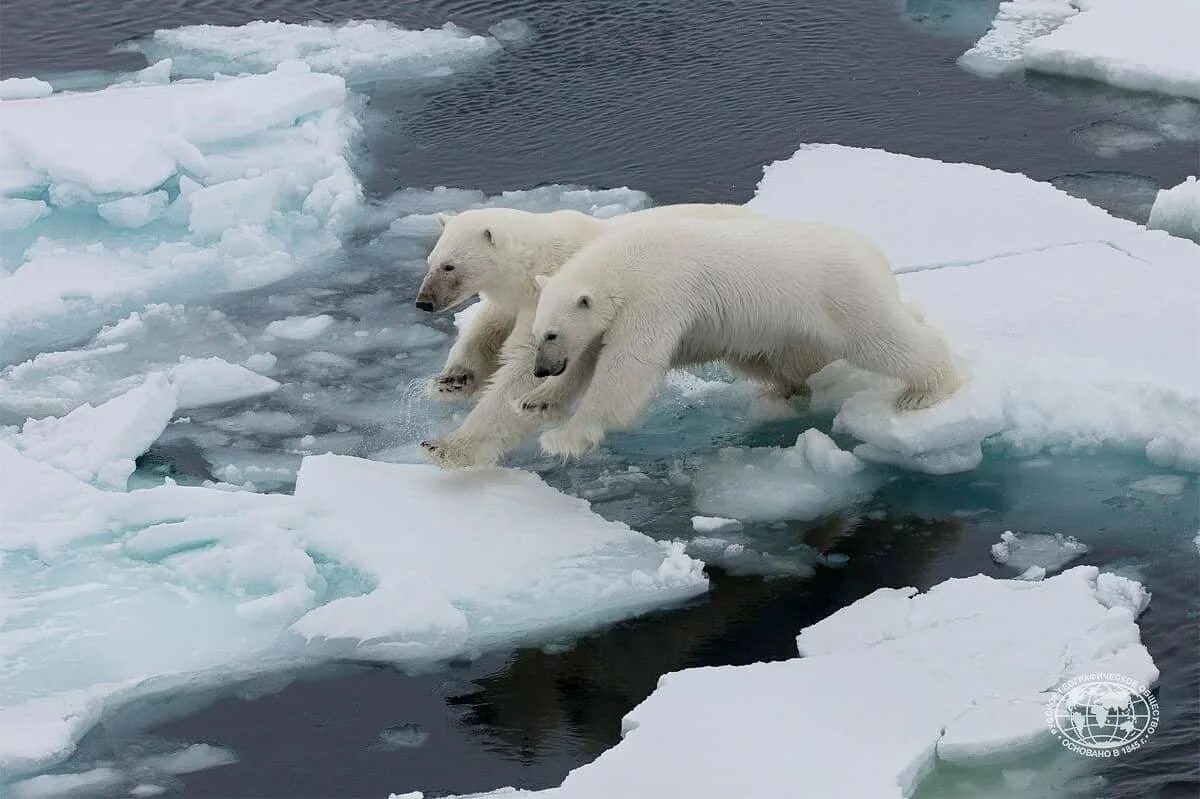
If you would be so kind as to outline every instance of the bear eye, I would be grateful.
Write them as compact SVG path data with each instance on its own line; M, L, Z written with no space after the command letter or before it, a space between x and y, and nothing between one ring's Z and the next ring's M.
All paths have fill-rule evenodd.
M447 272L451 272L455 270L455 266L452 264L447 264L442 266L442 271Z
M577 302L577 306L582 309L587 309L591 307L591 301L589 297L585 295L579 298Z

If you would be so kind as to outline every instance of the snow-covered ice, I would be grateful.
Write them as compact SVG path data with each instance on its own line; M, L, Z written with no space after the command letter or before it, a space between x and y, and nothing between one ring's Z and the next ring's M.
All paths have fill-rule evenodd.
M530 473L496 469L455 475L424 466L387 464L329 455L304 460L294 496L167 485L125 493L103 491L0 442L0 469L8 478L0 497L0 581L5 587L6 616L0 621L1 675L5 685L0 718L0 763L8 775L28 771L61 759L109 706L142 694L223 682L261 670L334 657L382 659L407 664L429 662L511 642L561 635L693 596L707 587L700 563L683 554L683 544L661 544L591 513L584 501L561 495Z
M905 296L917 304L963 356L970 382L944 404L917 413L893 414L885 405L897 388L889 382L834 363L812 379L814 406L842 412L836 427L864 440L859 457L942 473L975 465L979 440L1024 456L1046 449L1077 449L1104 446L1143 453L1158 466L1193 470L1200 468L1200 374L1193 366L1200 358L1200 319L1193 308L1200 293L1200 246L1114 217L1047 184L987 168L834 145L806 145L787 160L768 166L751 207L772 215L800 217L860 228L875 238L891 258ZM867 197L858 188L873 186Z
M1010 0L1001 3L990 30L959 60L963 66L986 75L1021 68L1070 77L1093 79L1124 89L1143 90L1200 99L1200 64L1195 57L1196 32L1200 27L1200 6L1190 0Z
M498 791L485 796L540 796L576 799L626 796L743 797L769 799L797 794L852 799L910 796L938 761L960 765L1009 762L1052 742L1043 707L1053 688L1080 674L1107 671L1153 685L1159 673L1141 640L1135 619L1147 599L1139 585L1089 567L1079 567L1043 581L996 580L983 576L948 580L921 594L912 588L879 590L800 632L797 659L749 665L689 669L664 676L653 694L625 717L622 742L592 762L570 773L561 786L543 791ZM988 662L987 679L980 679L978 663Z
M53 92L53 86L46 81L31 77L23 78L9 78L0 80L0 100L24 99L47 96Z
M1159 191L1152 206L1147 227L1162 230L1176 236L1187 238L1200 243L1200 185L1195 176L1190 176L1182 183L1172 188Z
M991 546L991 557L998 563L1020 572L1023 579L1037 578L1036 573L1030 573L1030 569L1039 569L1042 575L1061 570L1065 565L1087 553L1090 548L1073 537L1060 534L1015 533L1011 531L1004 531L999 542Z
M475 35L450 23L438 28L411 30L381 20L357 20L339 24L308 23L300 24L260 20L237 26L194 25L156 31L152 36L129 43L128 49L140 51L151 60L171 57L173 74L196 77L211 77L214 72L267 72L286 60L304 61L315 71L341 75L353 83L401 77L440 76L461 65L466 65L500 51L500 37Z
M811 520L840 509L869 494L875 483L858 457L839 448L833 440L814 427L801 433L792 447L726 448L719 451L714 461L701 468L694 479L697 509L706 514L725 514L744 521L756 521L786 519Z

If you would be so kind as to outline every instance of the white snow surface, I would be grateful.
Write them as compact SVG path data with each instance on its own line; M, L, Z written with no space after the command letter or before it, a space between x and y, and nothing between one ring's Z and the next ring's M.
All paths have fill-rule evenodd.
M531 473L498 469L449 474L427 466L380 463L330 455L305 458L294 496L168 485L125 493L99 490L0 441L0 469L7 477L0 491L0 575L7 612L1 622L0 768L18 774L62 758L108 704L181 683L221 682L259 670L328 657L352 657L418 664L469 653L487 647L581 630L695 595L707 589L701 563L685 556L682 544L662 544L592 513L585 502L559 494Z
M1152 206L1147 227L1166 231L1172 235L1190 239L1200 244L1200 185L1195 176L1190 176L1182 183L1172 188L1159 191Z
M481 796L541 796L568 799L605 799L616 796L746 797L750 799L800 796L853 799L909 796L939 760L950 763L1003 762L1044 746L1051 740L1042 709L1051 689L1082 673L1109 671L1153 685L1159 673L1141 640L1135 619L1147 598L1136 583L1083 566L1042 581L997 580L983 576L948 580L921 594L912 588L880 589L799 633L799 659L742 666L698 668L664 675L654 693L624 718L622 743L567 776L562 786L542 791L499 791ZM988 662L988 680L979 680L980 662Z
M455 66L492 55L501 49L497 38L473 34L450 23L438 28L411 30L381 20L357 20L335 25L315 22L299 24L276 21L254 21L239 26L197 25L158 30L151 36L131 43L128 48L141 51L152 61L171 56L173 74L196 77L211 77L214 72L264 72L287 60L303 61L315 71L341 75L355 84L382 78L429 76L438 77L449 73Z
M990 30L959 59L962 66L982 74L995 74L1020 68L1070 77L1091 79L1124 89L1148 91L1200 99L1200 60L1195 58L1196 33L1200 28L1200 5L1190 0L1010 0L1001 3Z
M1194 306L1200 291L1200 245L1109 216L1105 211L1027 177L984 168L835 145L806 145L789 159L768 166L751 207L770 215L806 218L862 229L885 249L899 275L902 293L922 310L961 356L968 383L944 403L918 412L894 413L889 404L899 386L836 362L812 378L813 406L839 412L834 427L863 440L857 456L942 474L975 467L981 440L1019 455L1103 446L1143 453L1159 467L1200 470L1200 321Z

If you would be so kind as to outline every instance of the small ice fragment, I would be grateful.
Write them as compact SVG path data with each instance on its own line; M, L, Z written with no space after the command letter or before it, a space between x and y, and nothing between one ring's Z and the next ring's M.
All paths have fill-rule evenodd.
M739 520L720 517L694 516L691 519L694 531L705 534L736 532L744 529L742 524Z
M168 205L168 193L160 190L144 195L131 196L99 204L97 210L100 216L114 226L134 229L143 227L163 215Z
M333 323L333 317L326 314L322 314L310 317L294 316L271 322L265 329L266 334L278 338L292 340L310 340L322 335Z
M245 360L244 365L249 369L258 373L263 374L267 373L273 370L279 360L272 352L254 353Z
M139 783L129 790L129 795L138 799L145 797L152 797L161 795L165 793L167 789L163 786L151 783Z
M1038 581L1044 579L1046 575L1046 569L1040 566L1033 565L1029 567L1014 579L1029 581Z
M1189 176L1186 181L1172 188L1159 191L1152 207L1147 225L1148 228L1164 230L1172 235L1190 239L1200 243L1200 184L1195 176Z
M991 557L998 563L1023 572L1034 566L1042 568L1047 572L1058 571L1068 563L1089 551L1088 547L1071 536L1028 533L1018 535L1010 531L1004 531L999 542L991 546Z
M140 764L153 771L174 775L180 775L232 764L238 762L237 754L228 749L204 743L196 743L176 752L145 757Z
M111 767L103 766L82 772L65 774L46 774L7 784L3 796L7 799L60 799L64 797L79 797L104 793L112 789L122 781L123 773Z
M45 201L14 198L0 198L0 232L24 229L39 219L51 213Z
M1132 491L1155 494L1161 496L1173 496L1181 494L1186 487L1188 481L1186 477L1179 475L1151 475L1133 482L1129 486Z
M421 748L427 741L430 735L417 723L406 723L386 728L380 732L378 747L384 749Z
M9 100L35 98L51 95L53 89L50 83L33 77L26 78L8 78L0 81L0 100Z

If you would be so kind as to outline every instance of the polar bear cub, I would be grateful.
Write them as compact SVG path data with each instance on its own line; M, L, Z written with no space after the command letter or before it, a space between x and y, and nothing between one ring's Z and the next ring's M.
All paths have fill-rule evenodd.
M682 204L663 206L602 220L571 210L540 213L498 208L469 210L450 217L441 217L444 231L427 259L429 267L416 299L417 307L431 312L453 308L479 293L484 303L453 346L441 374L433 381L433 395L442 398L473 395L486 385L477 404L458 429L444 437L422 443L432 461L448 468L490 463L534 434L551 413L548 402L539 419L517 412L513 402L544 382L534 375L531 331L538 290L536 278L552 274L584 246L608 233L641 223L657 224L673 218L705 219L758 218L754 213L738 205ZM570 381L587 378L583 367L562 380L551 381L556 390L568 394L577 389Z
M667 372L676 366L718 359L780 386L801 386L816 368L840 357L867 370L899 378L904 384L895 402L899 410L930 406L954 391L960 382L952 355L941 336L900 299L897 283L882 252L860 233L822 224L761 218L708 223L675 219L629 226L584 248L543 284L532 327L537 375L568 374L574 362L591 360L590 379L568 421L540 437L544 452L565 457L582 455L597 447L607 430L635 423L659 389ZM519 406L530 415L556 410L543 385L524 397Z

